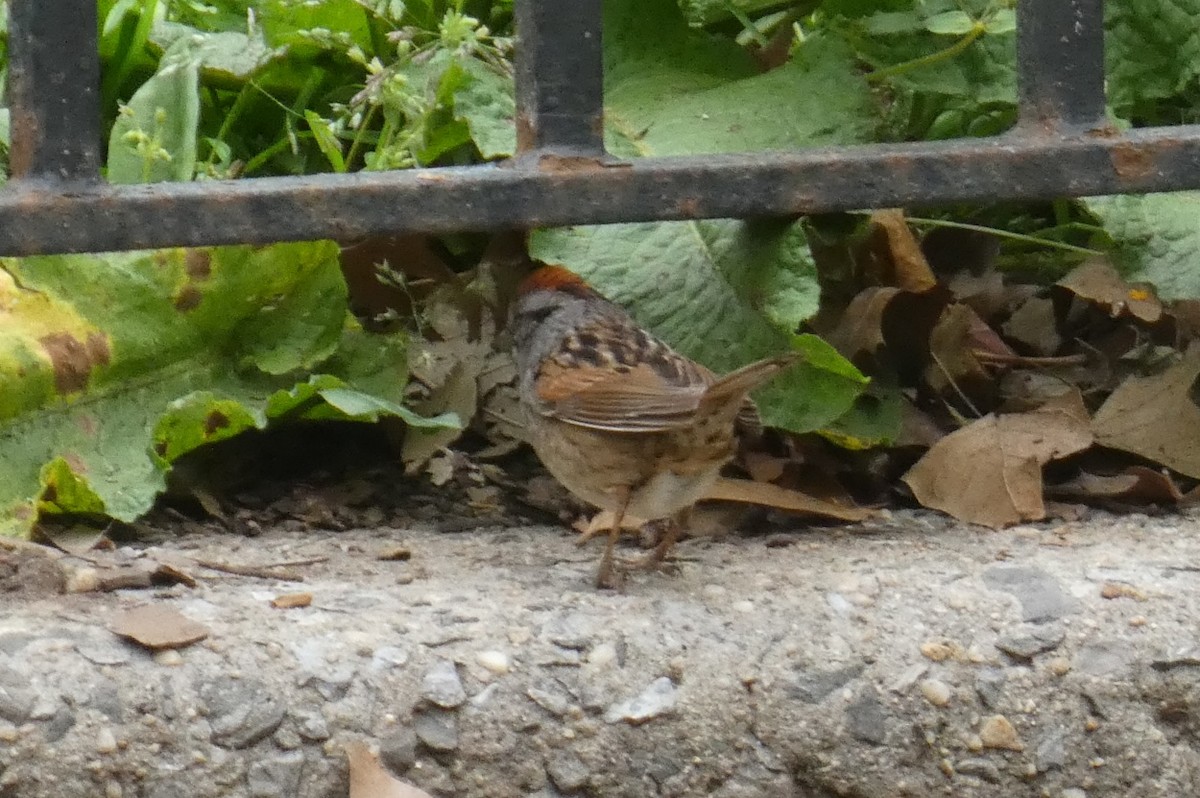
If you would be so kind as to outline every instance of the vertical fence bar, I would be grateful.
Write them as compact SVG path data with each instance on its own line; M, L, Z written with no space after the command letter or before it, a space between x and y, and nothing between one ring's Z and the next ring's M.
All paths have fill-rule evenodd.
M1020 0L1017 10L1018 18L1017 56L1021 122L1025 125L1058 128L1096 125L1105 118L1103 0Z
M518 144L519 151L544 150L600 157L603 153L603 111L602 0L516 0L514 11L517 38L515 66Z
M9 97L12 138L10 164L14 178L37 178L67 181L98 180L100 160L99 57L96 0L11 0L9 12Z

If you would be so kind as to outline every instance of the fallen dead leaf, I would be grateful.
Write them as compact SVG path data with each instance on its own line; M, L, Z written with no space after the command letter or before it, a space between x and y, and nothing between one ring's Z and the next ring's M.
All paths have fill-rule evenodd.
M910 228L902 210L896 209L884 209L871 214L871 227L867 245L869 255L873 255L878 273L874 276L878 284L893 286L911 292L921 292L937 285L937 279L929 265L918 241Z
M1080 265L1056 284L1062 288L1105 309L1114 318L1129 316L1150 324L1158 322L1163 314L1163 306L1153 286L1147 283L1127 283L1109 262L1102 258L1093 258Z
M1032 297L1019 306L1002 326L1002 330L1008 338L1026 346L1036 354L1044 356L1052 356L1057 352L1063 341L1058 329L1053 300L1048 298Z
M129 639L151 650L181 648L206 638L210 632L205 626L184 616L172 608L162 604L147 604L120 613L110 624L110 630L115 634Z
M349 767L349 798L432 798L428 793L391 776L381 763L377 754L361 741L353 741L346 744L345 749Z
M1160 374L1148 377L1131 377L1117 387L1096 413L1092 426L1098 444L1138 455L1194 478L1200 478L1200 409L1192 398L1193 389L1200 374L1200 345L1192 345L1183 360Z
M1023 521L1045 518L1041 469L1047 462L1087 449L1093 441L1086 410L1076 390L1032 412L997 416L991 414L948 435L933 446L902 478L922 505L943 511L961 520L997 528Z
M990 389L992 380L977 356L976 351L1011 356L1016 355L978 315L975 311L965 304L951 304L931 332L929 343L931 362L925 369L925 379L930 388L939 394L978 399Z
M813 497L769 483L734 478L720 477L705 495L705 500L719 500L766 506L793 512L798 512L852 522L866 520L874 515L874 511L868 509L841 505Z
M1070 481L1055 486L1047 491L1057 496L1071 497L1087 501L1115 501L1132 504L1147 504L1176 505L1183 501L1184 495L1169 473L1142 466L1130 466L1119 474L1105 475L1083 472Z
M277 596L269 602L272 607L283 609L300 608L310 606L313 599L312 593L290 593Z

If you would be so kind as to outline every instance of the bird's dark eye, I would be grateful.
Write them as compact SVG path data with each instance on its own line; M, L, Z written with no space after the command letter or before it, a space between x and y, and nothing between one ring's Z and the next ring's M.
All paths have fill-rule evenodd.
M523 311L517 314L517 319L523 321L535 324L541 323L553 313L555 312L556 308L548 306L530 309Z

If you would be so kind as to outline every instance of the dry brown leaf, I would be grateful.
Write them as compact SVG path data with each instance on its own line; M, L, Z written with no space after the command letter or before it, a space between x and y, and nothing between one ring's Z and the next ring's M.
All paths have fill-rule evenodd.
M1117 501L1122 503L1175 505L1183 501L1184 495L1169 474L1142 466L1130 466L1120 473L1111 475L1103 475L1083 472L1070 481L1053 487L1053 495L1076 498L1087 501Z
M282 609L301 608L310 606L313 599L312 593L296 593L282 594L272 599L270 603L272 607Z
M372 752L366 744L360 741L353 741L346 744L344 748L349 766L349 798L432 798L429 794L410 784L395 778L385 769L376 753Z
M36 537L66 553L81 556L94 549L103 547L107 543L111 543L107 537L107 527L101 528L80 524L73 524L65 527L49 524L40 524L34 529Z
M878 272L874 276L878 284L887 285L911 292L920 292L933 288L937 281L914 234L909 226L902 210L896 209L886 209L872 213L870 234L868 240L869 255L875 256Z
M925 371L925 382L938 394L964 394L975 398L991 385L991 379L974 352L978 351L1014 355L968 305L954 304L947 307L931 334L929 343L931 361Z
M719 500L766 506L793 512L798 512L851 522L862 521L873 516L874 512L868 509L844 506L810 496L769 483L740 479L720 477L705 495L705 500Z
M1080 265L1056 284L1060 287L1067 290L1079 297L1102 307L1114 318L1129 316L1150 324L1158 322L1163 314L1163 307L1153 287L1147 283L1127 283L1109 262L1102 258L1093 258Z
M129 639L151 650L181 648L206 638L210 632L205 626L184 616L172 608L162 604L147 604L120 613L110 624L110 630L115 634Z
M947 513L961 520L997 528L1023 521L1045 518L1041 469L1047 462L1087 449L1093 441L1085 407L1078 392L1074 391L1034 412L999 416L989 415L948 435L936 444L902 477L921 504Z
M1043 356L1053 356L1062 344L1062 338L1059 334L1053 301L1049 298L1033 297L1023 303L1001 327L1007 337L1028 347L1037 354Z
M1191 397L1200 371L1200 346L1193 345L1180 362L1160 374L1148 377L1131 377L1117 387L1096 413L1093 424L1096 440L1101 445L1139 455L1193 478L1200 478L1200 409Z

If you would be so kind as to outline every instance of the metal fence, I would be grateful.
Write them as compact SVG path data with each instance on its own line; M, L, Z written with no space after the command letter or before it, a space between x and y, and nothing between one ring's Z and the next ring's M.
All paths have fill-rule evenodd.
M601 0L516 0L516 89L519 156L507 164L217 182L111 186L101 180L96 0L10 0L11 181L0 192L0 254L17 255L328 238L345 239L390 233L500 230L591 223L802 214L843 209L1176 190L1200 187L1200 126L1147 128L1121 134L1104 119L1103 0L1021 0L1018 7L1019 124L1011 131L995 138L687 157L646 158L623 163L605 157L602 129Z

